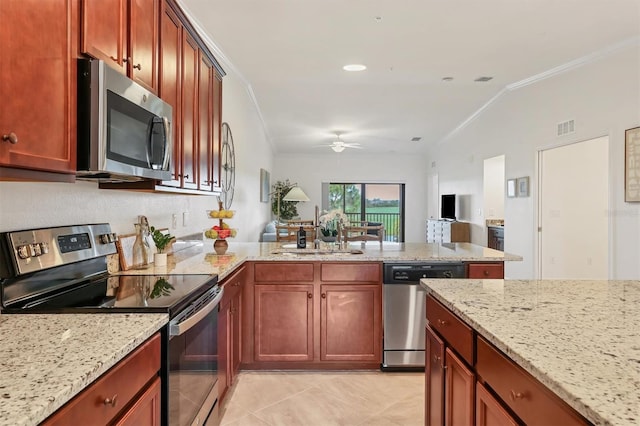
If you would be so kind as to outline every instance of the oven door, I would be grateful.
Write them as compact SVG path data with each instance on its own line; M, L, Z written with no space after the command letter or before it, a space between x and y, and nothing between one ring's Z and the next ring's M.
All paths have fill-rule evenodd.
M207 293L174 318L169 324L168 365L168 386L169 426L195 425L215 425L219 424L218 390L217 386L218 352L217 336L218 314L218 306L223 292L221 288L217 294Z

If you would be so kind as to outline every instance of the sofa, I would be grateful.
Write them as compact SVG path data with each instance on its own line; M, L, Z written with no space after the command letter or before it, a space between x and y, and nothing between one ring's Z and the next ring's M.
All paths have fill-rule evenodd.
M268 222L265 227L261 239L262 242L277 242L276 233L277 220L273 220L273 221Z

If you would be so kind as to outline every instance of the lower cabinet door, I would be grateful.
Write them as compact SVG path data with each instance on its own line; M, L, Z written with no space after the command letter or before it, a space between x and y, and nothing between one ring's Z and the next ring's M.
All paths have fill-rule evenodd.
M444 389L445 377L444 373L445 349L444 342L427 325L426 330L425 380L425 426L442 426L444 423Z
M160 419L161 413L161 400L160 387L161 379L157 377L140 398L135 403L115 424L115 426L137 426L141 425L152 426L158 426L162 423Z
M313 284L275 284L264 285L255 285L254 296L255 311L254 318L254 360L259 361L312 361L314 357L313 344L313 296L314 288Z
M445 424L452 426L470 426L474 424L474 406L475 374L464 363L450 348L446 348L445 353L446 376L445 377Z
M230 366L230 355L231 335L230 331L231 325L231 303L229 302L220 306L218 316L218 343L218 387L220 399L219 402L221 402L231 384L229 380L230 372L229 370Z
M480 382L477 382L476 387L476 418L475 422L476 426L516 426L519 424L516 421L486 389Z
M381 285L348 285L321 285L321 322L320 357L321 361L360 361L381 362L382 333L381 328Z

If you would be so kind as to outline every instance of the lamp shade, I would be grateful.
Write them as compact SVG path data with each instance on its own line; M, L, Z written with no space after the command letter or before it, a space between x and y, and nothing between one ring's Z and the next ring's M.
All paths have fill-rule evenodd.
M310 201L309 197L302 191L302 189L296 186L291 189L282 199L285 201L289 201L302 202Z

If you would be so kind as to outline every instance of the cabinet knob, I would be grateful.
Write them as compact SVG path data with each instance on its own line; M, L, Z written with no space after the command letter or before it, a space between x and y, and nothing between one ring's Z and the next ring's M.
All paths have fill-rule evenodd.
M114 61L114 62L118 62L118 58L111 56L110 55L110 59Z
M115 407L117 403L117 395L116 393L113 397L110 398L108 397L103 400L104 405L109 405L113 407Z
M311 299L312 299L312 294L310 291L308 294L308 298Z
M520 392L517 392L513 390L510 391L510 396L511 400L517 400L522 399L524 398L524 394Z
M485 269L483 272L484 276L489 276L489 271Z
M126 57L125 59L124 57L122 61L125 63L131 61L131 58L130 57Z
M18 138L16 134L12 132L8 133L10 134L3 134L2 136L2 140L10 142L12 144L17 144L18 142Z
M321 295L322 299L326 299L326 293L322 293Z
M132 69L133 68L136 69L141 70L141 64L136 64L138 65L133 65Z
M437 319L437 323L442 326L445 326L449 323L445 320Z

